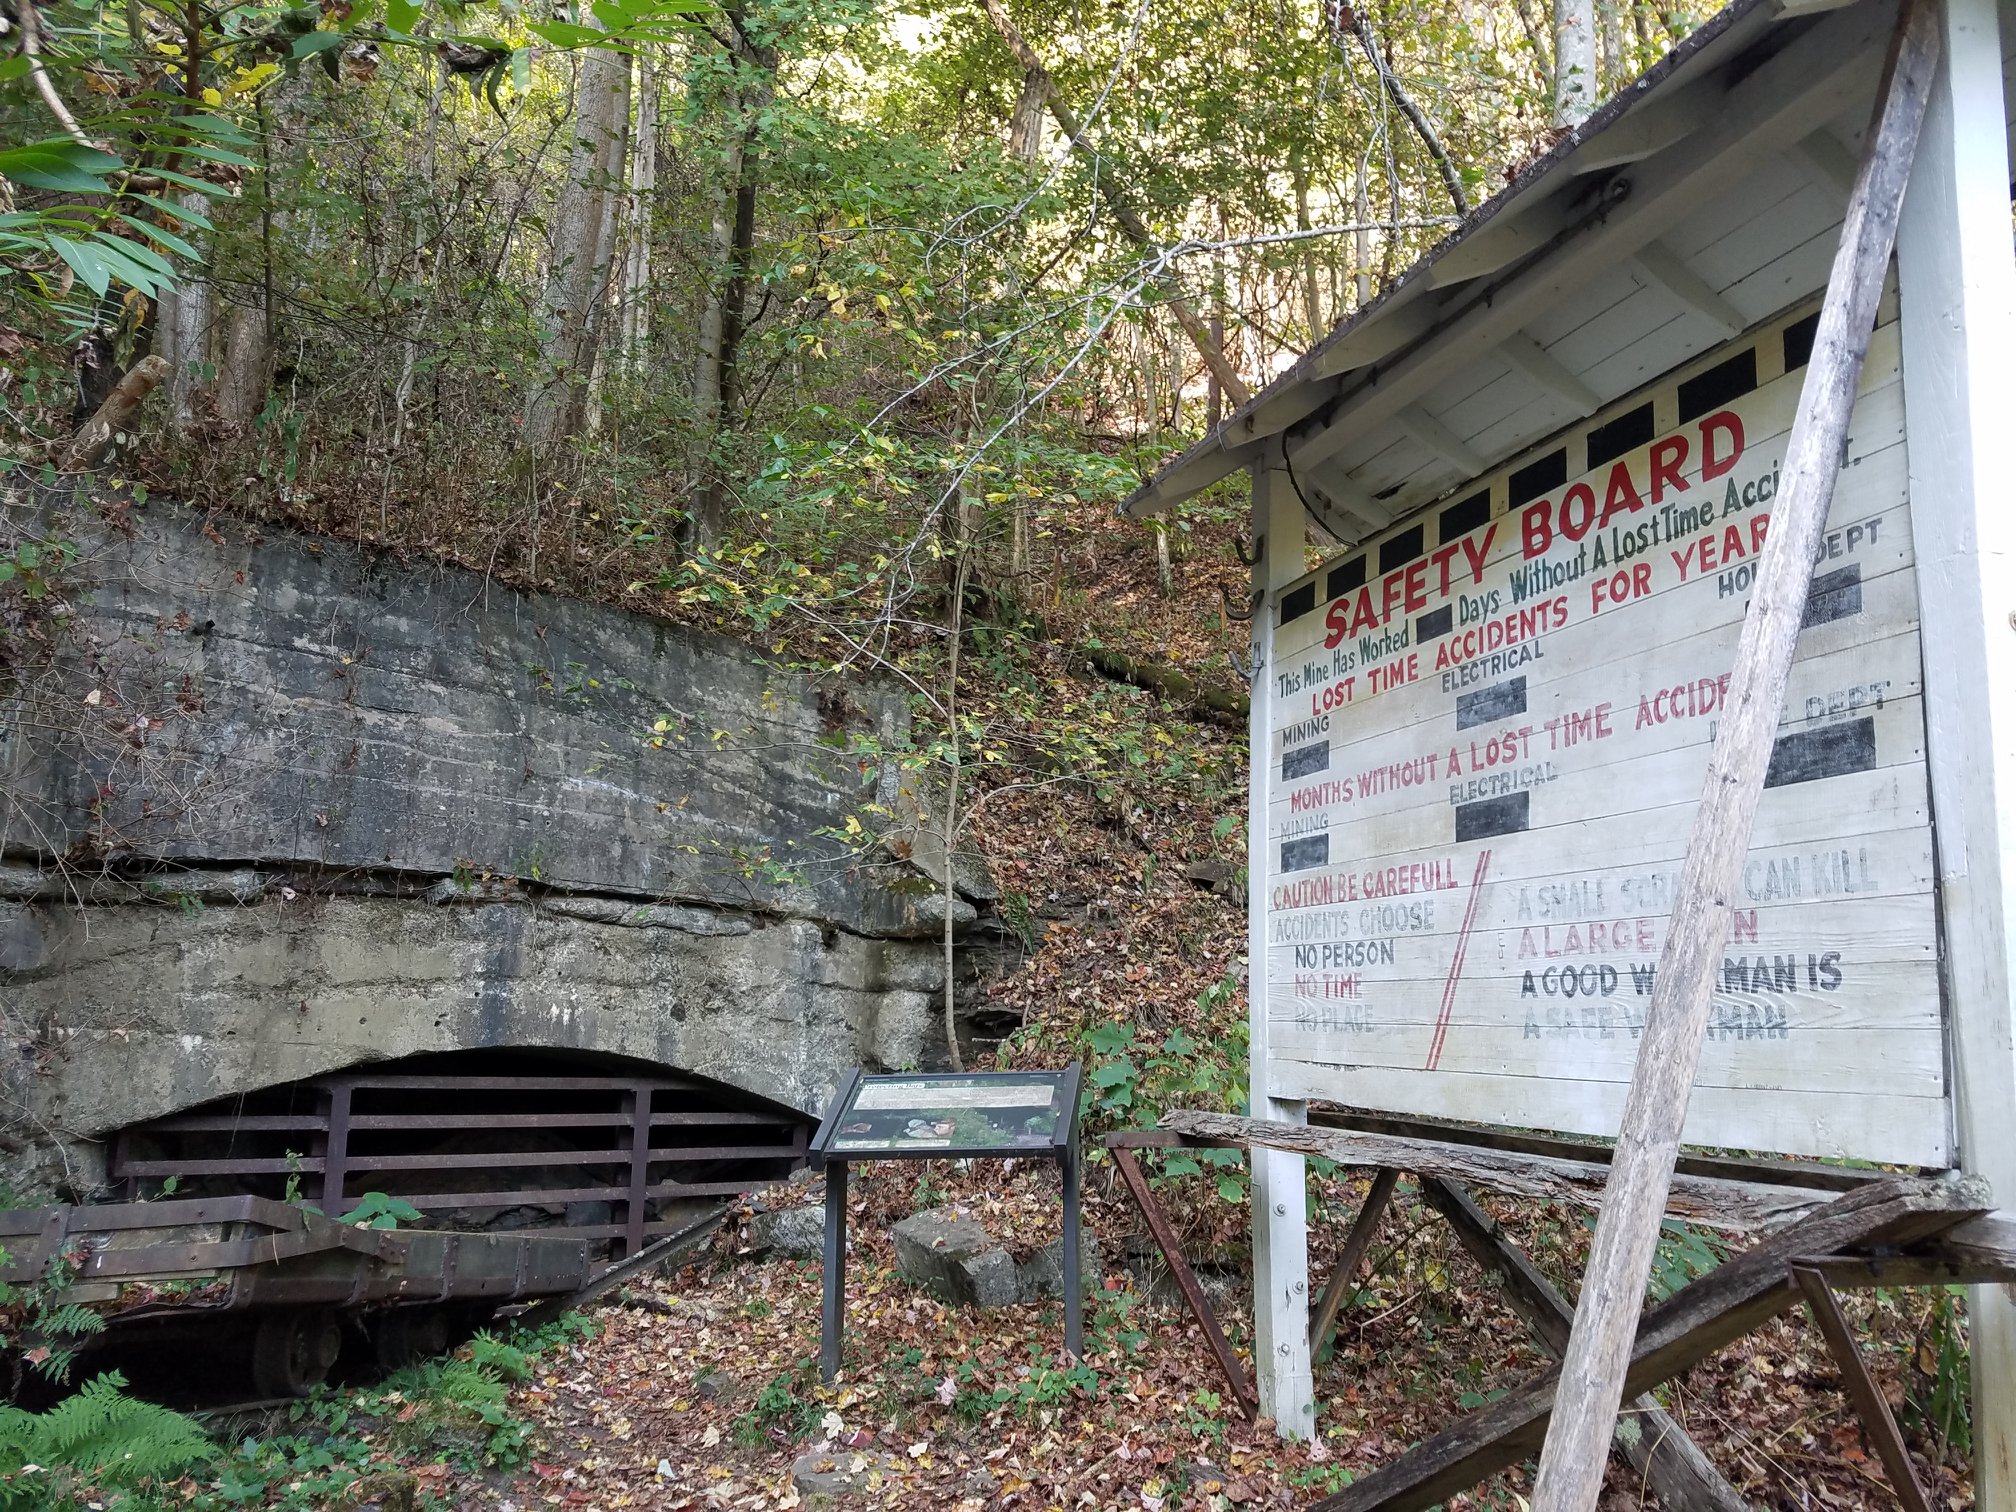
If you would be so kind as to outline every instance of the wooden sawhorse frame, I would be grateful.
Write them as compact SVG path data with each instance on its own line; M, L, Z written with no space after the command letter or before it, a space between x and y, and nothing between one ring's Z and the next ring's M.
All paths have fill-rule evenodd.
M1802 1300L1811 1308L1860 1420L1907 1512L1930 1512L1898 1431L1834 1297L1835 1288L2016 1281L2016 1217L1992 1213L1985 1183L1968 1177L1898 1178L1805 1163L1684 1157L1676 1173L1669 1213L1734 1229L1776 1226L1754 1245L1642 1315L1625 1388L1627 1407L1613 1442L1671 1512L1739 1512L1748 1505L1648 1392ZM1468 1194L1468 1182L1511 1193L1593 1203L1600 1199L1609 1151L1602 1145L1422 1121L1312 1110L1310 1125L1288 1125L1209 1114L1173 1113L1155 1131L1116 1133L1104 1141L1246 1417L1258 1416L1257 1391L1226 1338L1138 1161L1139 1149L1273 1147L1374 1170L1373 1182L1309 1320L1312 1349L1330 1336L1402 1171L1415 1175L1425 1201L1441 1215L1543 1346L1558 1358L1567 1341L1573 1306ZM1312 1512L1419 1512L1538 1451L1552 1409L1557 1369L1535 1376L1336 1495L1315 1504Z

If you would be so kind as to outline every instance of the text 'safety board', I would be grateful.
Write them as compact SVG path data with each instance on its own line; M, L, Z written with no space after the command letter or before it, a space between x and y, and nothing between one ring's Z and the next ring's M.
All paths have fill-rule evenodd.
M1614 1135L1798 396L1812 321L1793 317L1728 347L1617 411L1412 517L1281 594L1270 666L1272 795L1264 853L1271 1094L1399 1112ZM1951 1155L1936 941L1920 659L1898 333L1888 306L1873 339L1724 958L1686 1138L1708 1145L1942 1166Z

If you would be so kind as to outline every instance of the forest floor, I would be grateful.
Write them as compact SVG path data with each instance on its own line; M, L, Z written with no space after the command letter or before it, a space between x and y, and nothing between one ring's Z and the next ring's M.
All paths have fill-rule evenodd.
M817 1261L748 1257L745 1228L725 1230L713 1255L627 1290L534 1360L504 1408L523 1440L509 1470L472 1452L482 1424L402 1433L416 1405L394 1393L347 1400L342 1425L381 1472L355 1484L413 1486L444 1508L538 1509L881 1507L981 1512L985 1509L1214 1509L1304 1506L1385 1462L1545 1363L1486 1277L1403 1185L1385 1220L1369 1273L1317 1364L1319 1417L1314 1441L1294 1444L1239 1416L1193 1322L1113 1262L1130 1252L1131 1215L1095 1179L1086 1212L1109 1263L1104 1288L1087 1305L1087 1353L1076 1367L1060 1360L1061 1308L1054 1302L976 1312L935 1302L899 1275L886 1227L918 1207L963 1202L995 1233L1038 1245L1056 1232L1060 1214L1055 1178L1045 1169L977 1165L965 1173L872 1168L854 1185L844 1372L830 1388L817 1379L821 1285ZM1803 1511L1894 1507L1895 1499L1853 1419L1817 1333L1795 1312L1695 1368L1663 1394L1666 1406L1752 1505ZM1849 1301L1894 1404L1905 1390L1906 1345L1921 1319L1901 1292ZM1580 1214L1486 1199L1509 1230L1559 1276L1587 1238ZM1362 1185L1340 1176L1324 1181L1313 1249L1327 1262ZM1921 1478L1941 1512L1972 1506L1969 1480L1928 1460L1923 1432L1911 1435ZM1531 1466L1507 1471L1446 1506L1524 1510ZM1601 1506L1615 1512L1649 1504L1640 1480L1614 1457ZM793 1469L853 1474L857 1489L833 1501L805 1492ZM1220 1309L1243 1357L1251 1332L1244 1306ZM282 1496L283 1506L398 1505L349 1495L325 1501Z

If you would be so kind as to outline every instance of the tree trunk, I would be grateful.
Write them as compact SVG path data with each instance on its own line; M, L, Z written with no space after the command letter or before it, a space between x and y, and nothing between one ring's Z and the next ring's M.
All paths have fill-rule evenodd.
M1605 93L1618 89L1637 72L1628 50L1620 5L1629 0L1597 0L1597 11L1603 51L1602 66L1599 76Z
M1368 162L1362 154L1356 168L1354 191L1354 213L1357 229L1354 233L1354 273L1357 310L1362 310L1372 299L1370 206Z
M649 57L638 58L634 134L631 156L620 322L620 350L623 369L632 379L643 376L651 333L650 287L652 263L652 215L656 192L659 91L655 70Z
M141 359L118 383L89 420L81 427L61 461L60 467L63 472L78 472L96 467L106 456L118 436L129 428L132 416L146 398L168 373L167 361L156 353ZM17 742L17 749L26 743Z
M423 257L429 233L421 218L424 209L432 207L441 101L450 80L444 64L430 55L429 67L437 76L429 94L427 124L415 177L423 188L422 205L402 205L405 267L395 269L395 279L412 287L421 282ZM420 324L425 312L422 299L406 296L400 314L407 333L402 345L401 369L394 395L390 450L397 451L403 443L420 349Z
M543 451L581 428L586 387L605 320L627 131L629 69L627 59L598 47L577 52L573 108L574 140L567 176L554 210L547 281L541 304L542 348L540 368L526 402L522 440L529 450ZM590 25L585 8L578 19Z
M707 517L713 467L712 455L722 418L721 387L726 301L726 271L733 255L733 219L736 196L734 190L742 178L746 138L739 126L739 90L728 93L730 126L727 131L722 178L714 187L707 251L706 270L709 280L698 326L693 393L696 429L689 474L696 505L691 527L696 541L707 545L718 539L720 522Z
M720 470L720 442L735 419L740 349L745 332L747 294L760 172L758 121L774 95L777 60L773 50L753 44L744 32L740 8L727 12L736 38L736 58L748 77L730 91L726 130L729 134L721 189L715 203L709 239L711 285L702 320L695 409L698 421L692 540L707 545L721 540L726 524L728 492Z
M1040 69L1031 68L1026 71L1023 87L1011 117L1008 146L1010 156L1021 162L1033 164L1040 153L1042 138L1042 121L1051 86L1050 77Z
M216 401L220 417L231 428L241 431L250 427L260 411L267 385L270 356L265 311L262 305L233 304L225 319L223 355L219 365Z
M191 267L172 290L164 290L157 303L153 346L169 365L166 379L170 426L177 435L187 436L197 420L202 396L210 381L204 370L210 362L209 343L213 309L212 286L198 268ZM177 203L196 214L204 214L208 205L204 195L191 190L177 196Z
M1596 101L1596 24L1593 0L1555 0L1555 64L1553 124L1557 127L1575 127L1593 111Z
M1515 0L1516 15L1532 50L1542 83L1551 90L1554 73L1553 57L1549 30L1543 26L1533 7L1534 0Z
M1309 334L1308 344L1313 345L1324 334L1323 309L1316 250L1312 239L1303 243L1301 263L1305 319ZM1310 207L1310 174L1298 155L1294 165L1294 185L1298 229L1306 232L1313 228Z

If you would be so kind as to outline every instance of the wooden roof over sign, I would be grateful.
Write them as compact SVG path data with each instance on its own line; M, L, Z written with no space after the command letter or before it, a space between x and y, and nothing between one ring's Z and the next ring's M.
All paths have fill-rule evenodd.
M1283 464L1317 528L1346 545L1365 539L1640 386L1768 318L1824 284L1895 12L1894 0L1735 0L1528 168L1453 233L1213 432L1166 465L1122 506L1131 514L1157 513L1256 461Z

